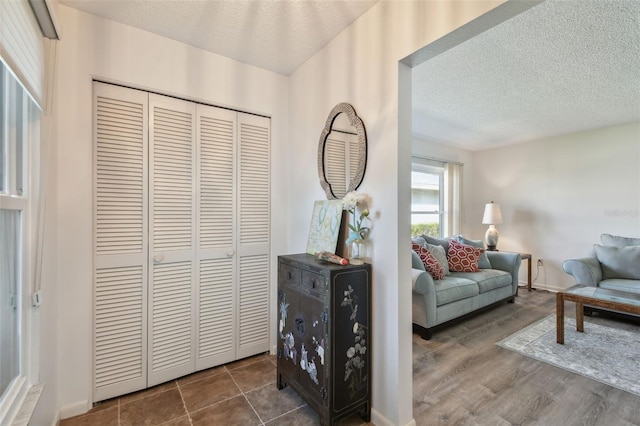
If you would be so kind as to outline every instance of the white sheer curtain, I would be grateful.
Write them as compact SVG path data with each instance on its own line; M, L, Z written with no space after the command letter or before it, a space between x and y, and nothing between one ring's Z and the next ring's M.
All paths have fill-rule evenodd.
M1 209L0 214L0 325L0 383L0 396L4 393L11 383L19 374L20 347L19 338L18 282L19 277L20 227L20 211Z
M444 231L443 235L456 235L461 233L461 204L462 182L462 164L458 163L446 162L444 174L444 204L445 208L444 223Z

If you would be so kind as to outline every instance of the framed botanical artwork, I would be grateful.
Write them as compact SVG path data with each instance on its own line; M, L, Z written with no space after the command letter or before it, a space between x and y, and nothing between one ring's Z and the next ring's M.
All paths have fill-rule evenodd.
M343 201L341 200L323 200L315 201L311 222L309 235L306 252L310 254L324 251L332 253L336 253L336 249L341 228L341 224L343 215Z

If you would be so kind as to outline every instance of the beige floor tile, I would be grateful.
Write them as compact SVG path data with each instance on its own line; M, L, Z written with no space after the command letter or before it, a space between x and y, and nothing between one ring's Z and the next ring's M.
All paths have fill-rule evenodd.
M157 385L153 387L128 394L120 397L120 404L126 403L149 396L172 389L177 387L176 383L173 379L172 381Z
M224 365L215 367L200 371L178 379L177 380L178 385L182 385L209 377L224 373L227 371Z
M270 356L266 353L260 354L229 363L225 365L226 369L230 371L230 370L234 370L263 360L268 358Z
M60 426L93 426L97 425L104 426L118 426L118 405L100 410L60 421Z
M168 421L170 422L163 423L159 426L191 426L191 422L189 417L190 416L186 415L175 419Z
M263 386L269 383L275 383L276 379L277 369L269 359L265 358L259 361L230 371L231 375L241 389L245 393Z
M207 377L203 379L182 385L180 385L180 389L187 411L190 413L241 394L240 390L231 377L225 370L222 374Z
M177 387L166 391L157 393L126 403L120 405L120 421L122 426L157 425L178 418L186 414L180 393Z
M307 405L304 406L277 418L265 423L266 425L273 426L318 426L320 423L318 414L313 409Z
M209 426L213 425L236 426L249 426L262 424L252 408L243 396L238 396L233 398L203 409L190 414L193 426Z
M263 422L267 422L288 412L292 411L305 405L304 400L291 388L287 387L282 390L277 390L275 383L273 383L244 394Z

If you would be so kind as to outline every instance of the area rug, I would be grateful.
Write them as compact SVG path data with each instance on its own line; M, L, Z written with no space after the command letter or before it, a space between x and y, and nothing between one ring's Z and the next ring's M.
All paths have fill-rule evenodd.
M614 387L640 396L640 328L624 330L602 324L591 323L585 318L584 333L577 332L574 318L565 318L565 345L556 344L556 319L554 314L534 323L495 344L499 346L578 374Z

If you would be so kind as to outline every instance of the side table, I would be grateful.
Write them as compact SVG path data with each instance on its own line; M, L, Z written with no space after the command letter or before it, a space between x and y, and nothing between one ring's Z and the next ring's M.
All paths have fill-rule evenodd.
M530 293L532 290L532 282L531 278L532 274L532 255L528 253L520 253L522 259L528 261L527 278L527 289Z

